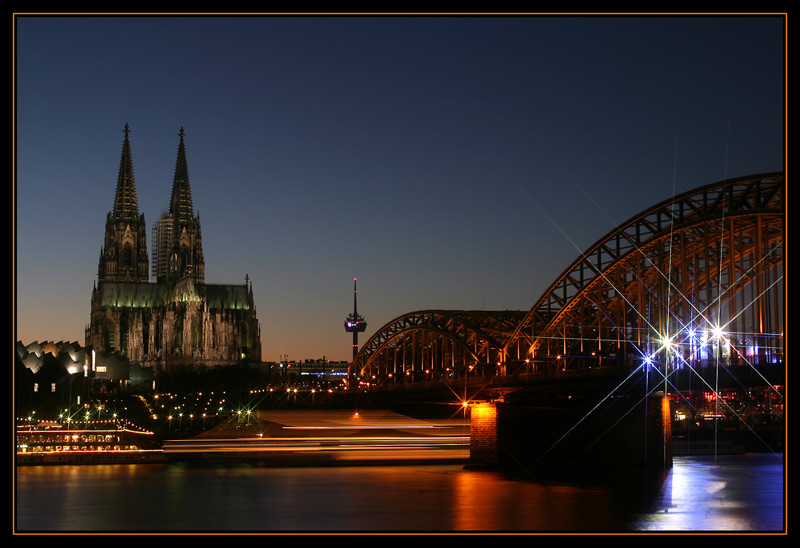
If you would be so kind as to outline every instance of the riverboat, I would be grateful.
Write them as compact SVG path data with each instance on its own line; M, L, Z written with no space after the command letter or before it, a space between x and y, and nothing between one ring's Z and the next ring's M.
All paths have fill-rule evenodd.
M16 432L16 457L15 461L17 465L73 464L125 464L166 462L166 458L153 433L117 421L111 427L97 427L80 429L64 428L58 423L18 426Z

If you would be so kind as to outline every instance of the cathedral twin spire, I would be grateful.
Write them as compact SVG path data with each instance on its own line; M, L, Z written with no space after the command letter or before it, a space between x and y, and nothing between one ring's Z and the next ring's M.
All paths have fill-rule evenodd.
M180 129L180 140L170 204L170 213L180 222L190 222L194 220L194 211L193 209L184 141L185 134L183 128Z
M204 283L204 262L202 248L202 242L199 218L194 215L184 140L185 133L182 127L179 134L180 139L172 190L169 213L172 225L171 230L172 235L171 248L166 276L162 273L160 281L175 281L181 278L190 278L199 283Z
M124 130L124 138L113 211L108 214L105 242L101 255L98 273L99 281L124 281L147 282L149 274L144 215L139 214L129 137L130 129L126 123ZM204 282L204 264L199 219L194 216L184 140L185 133L182 127L170 204L169 213L159 221L159 225L170 225L166 231L159 229L154 232L154 271L159 281L174 280L189 276L200 283ZM157 267L156 251L163 258L164 268Z
M126 124L124 131L125 135L120 165L114 204L113 215L114 219L136 220L139 216L138 207L129 138L129 126Z

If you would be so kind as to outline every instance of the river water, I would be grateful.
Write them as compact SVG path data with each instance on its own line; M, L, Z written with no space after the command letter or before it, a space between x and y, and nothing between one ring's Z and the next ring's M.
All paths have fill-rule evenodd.
M673 468L662 477L639 482L633 473L621 482L542 481L528 477L512 477L498 472L466 469L460 464L434 464L328 467L269 467L250 464L156 464L17 467L15 489L15 529L16 533L71 532L297 533L420 532L604 532L726 531L784 532L785 477L783 455L751 454L721 457L676 457Z

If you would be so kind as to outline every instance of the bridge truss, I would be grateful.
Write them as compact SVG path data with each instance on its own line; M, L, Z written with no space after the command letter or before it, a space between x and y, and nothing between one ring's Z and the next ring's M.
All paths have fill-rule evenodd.
M783 363L784 283L785 178L780 172L720 181L680 195L656 205L626 221L592 245L559 276L528 312L422 311L404 315L386 324L369 340L353 361L353 371L385 382L402 376L407 382L468 375L476 366L481 374L574 370L621 365L635 367L656 360L668 360L677 366L701 364L721 359L752 364Z
M383 326L362 348L354 361L354 369L372 384L420 382L460 377L468 373L480 376L494 375L500 354L514 328L526 313L518 311L482 311L423 310L402 315Z
M635 216L598 241L568 267L534 305L509 338L504 349L505 360L529 359L534 366L561 369L596 367L613 364L638 365L653 358L662 350L674 350L670 358L685 364L706 360L747 360L751 363L773 362L783 359L784 175L770 174L723 181L677 196Z

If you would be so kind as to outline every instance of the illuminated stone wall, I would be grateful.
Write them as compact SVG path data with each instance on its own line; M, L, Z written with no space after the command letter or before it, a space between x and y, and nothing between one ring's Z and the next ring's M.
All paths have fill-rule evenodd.
M227 302L216 300L210 303L205 297L202 284L197 284L189 299L184 286L173 292L163 284L151 284L150 299L143 298L146 291L140 286L135 288L105 287L109 284L100 284L100 288L94 292L90 324L87 329L86 346L107 353L118 353L134 364L167 370L172 366L199 366L210 367L236 364L242 361L261 362L260 328L252 300L252 291L244 288L226 290L239 296L238 300ZM103 299L103 295L123 295L127 297L117 300ZM137 293L139 300L126 298Z
M479 403L470 406L471 417L470 428L470 453L469 466L474 467L491 467L499 464L498 453L498 439L497 406L492 403Z

